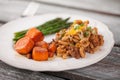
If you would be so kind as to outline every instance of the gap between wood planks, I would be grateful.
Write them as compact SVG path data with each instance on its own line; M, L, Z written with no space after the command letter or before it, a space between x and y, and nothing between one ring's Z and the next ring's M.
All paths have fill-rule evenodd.
M69 80L96 80L91 77L85 76L81 74L71 73L68 71L62 71L58 72L42 72L42 73L53 76L66 79Z
M119 47L120 49L120 44L114 44L115 47Z
M1 25L7 23L4 21L0 21L0 23ZM0 27L1 27L1 26L0 25Z
M120 17L120 14L118 14L107 12L96 10L88 9L82 8L78 7L80 8L71 6L59 4L46 2L38 0L35 0L37 1L33 1L41 4L43 4L52 6L56 6L66 8L77 10L88 11L88 12L92 12L100 14L109 15L113 16ZM28 0L22 0L25 1L30 1Z

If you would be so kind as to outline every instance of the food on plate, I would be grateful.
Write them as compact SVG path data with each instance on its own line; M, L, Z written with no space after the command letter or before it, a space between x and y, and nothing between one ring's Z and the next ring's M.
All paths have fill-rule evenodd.
M33 54L29 53L27 54L26 55L26 56L28 59L32 59L32 55Z
M48 52L48 54L49 58L53 58L54 57L54 53L52 52Z
M35 28L36 27L26 30L15 33L14 41L16 41L15 46L14 44L14 49L19 53L26 56L27 58L32 59L38 61L45 61L49 59L54 57L54 55L56 55L63 58L64 59L69 58L67 57L72 57L77 59L81 58L85 58L87 53L93 54L94 53L104 44L104 40L102 35L100 34L99 33L97 28L95 27L88 26L89 22L88 20L84 21L80 20L75 20L71 25L71 22L66 22L70 19L68 18L64 19L58 18L55 19L51 20ZM57 32L55 36L55 39L49 43L45 42L44 39L44 35L45 35ZM69 29L68 27L69 25Z
M34 45L34 41L30 38L28 37L24 37L20 39L19 39L14 46L15 50L19 53L22 54L28 54L32 49Z
M38 41L40 42L36 42L35 45L36 46L44 48L48 48L49 44L47 42L43 41Z
M26 36L30 38L35 42L42 41L44 38L44 36L42 32L35 28L30 28L25 35Z
M56 51L56 46L55 42L51 42L53 43L50 43L48 48L49 54L49 56L50 58L54 56L54 54Z
M32 53L32 58L35 60L40 61L44 61L48 60L48 50L46 48L38 47L34 47Z
M51 34L57 32L62 29L67 28L71 25L71 22L68 22L69 18L64 19L60 18L57 18L50 20L41 25L35 27L45 35ZM24 31L15 32L14 35L13 41L15 42L21 38L25 36L25 35L28 30L22 30Z
M14 49L19 53L26 56L28 59L32 59L38 61L45 61L49 59L47 58L51 58L54 57L55 51L56 51L56 47L54 42L50 43L48 43L44 41L42 40L44 40L44 36L41 31L40 31L36 28L30 28L26 33L24 37L20 38L14 45Z
M57 47L56 53L58 57L59 56L65 59L69 57L69 56L73 57L77 59L81 58L85 58L86 54L86 52L94 54L92 53L95 53L99 48L99 47L103 45L104 41L103 36L98 33L98 29L96 27L92 28L91 26L88 26L89 22L88 20L86 21L79 20L75 20L71 26L67 29L60 30L57 34L56 32L56 37L54 41L52 42L55 42Z

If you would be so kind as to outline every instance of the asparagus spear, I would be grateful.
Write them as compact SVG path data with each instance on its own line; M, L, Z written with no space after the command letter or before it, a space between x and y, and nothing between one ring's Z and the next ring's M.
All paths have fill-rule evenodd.
M73 23L68 23L62 26L63 27L60 26L54 29L50 29L49 31L43 31L43 34L46 35L51 34L57 32L62 29L67 28Z
M50 25L44 29L41 29L42 32L52 30L50 29L54 29L58 27L62 27L62 26L66 25L66 24L69 19L70 18L66 18L66 19L58 22L52 25Z
M62 29L68 26L70 26L70 23L66 22L70 19L68 18L64 19L64 20L60 18L55 18L55 19L48 21L45 23L36 27L38 29L43 32L44 36L45 35L57 32L58 31L61 29ZM24 37L24 36L28 30L22 30L24 31L17 32L13 35L15 35L13 39L13 41L16 41L23 37ZM62 26L66 26L64 27Z
M58 18L54 19L44 23L44 24L37 26L36 28L40 30L48 27L48 26L52 26L54 24L60 22L58 21L62 21L62 19L61 18Z
M41 25L40 25L35 28L38 28L40 30L42 28L46 26L51 25L52 24L59 21L59 20L63 20L61 18L55 18L55 19L48 21L45 23ZM19 37L20 35L24 35L27 32L27 30L24 30L19 32L14 33L15 37ZM39 28L40 28L40 29Z

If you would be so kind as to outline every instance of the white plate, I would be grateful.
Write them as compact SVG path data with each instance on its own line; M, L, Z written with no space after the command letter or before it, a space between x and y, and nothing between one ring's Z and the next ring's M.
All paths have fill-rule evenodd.
M0 28L0 59L4 62L12 66L19 68L31 70L36 71L58 71L74 69L81 68L88 66L92 64L96 63L105 57L109 54L114 44L113 34L111 32L106 25L96 20L86 17L78 15L70 14L45 14L43 15L35 16L31 17L27 17L25 18L12 21L6 24L1 27ZM88 20L90 21L90 25L93 26L97 27L99 31L99 33L103 35L105 41L103 46L94 54L88 54L87 53L86 58L80 59L82 58L78 59L73 58L65 59L65 60L61 58L56 57L55 59L48 61L35 61L27 58L17 53L13 48L13 43L12 39L13 39L14 32L19 31L33 27L41 24L56 17L60 17L64 18L71 17L70 21L71 20L72 21L76 19ZM54 35L49 35L51 36L46 36L45 39L47 41L49 41L54 38Z

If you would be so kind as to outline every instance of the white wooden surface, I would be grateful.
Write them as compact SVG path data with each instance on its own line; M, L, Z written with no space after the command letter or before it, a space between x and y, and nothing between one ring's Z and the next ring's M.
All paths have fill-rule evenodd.
M25 1L9 0L0 0L0 21L4 21L7 22L11 20L13 20L20 17L23 12L28 5L30 3Z
M120 0L37 0L35 1L40 1L49 3L50 5L50 3L54 4L61 5L68 7L73 7L79 9L85 9L90 10L94 11L92 10L96 11L103 12L107 13L116 14L120 15Z

